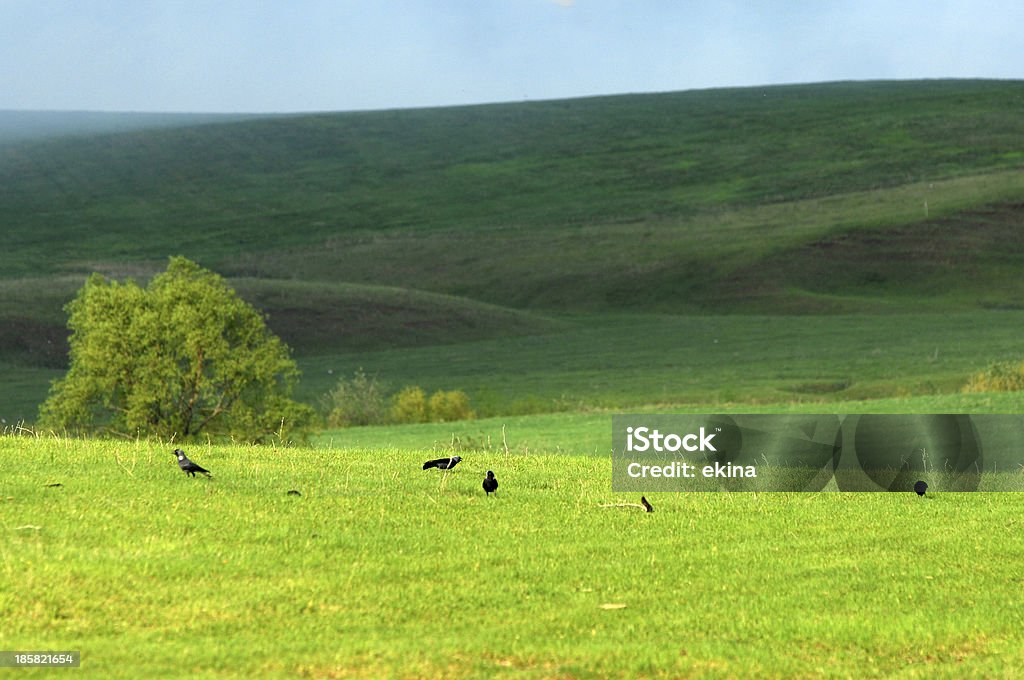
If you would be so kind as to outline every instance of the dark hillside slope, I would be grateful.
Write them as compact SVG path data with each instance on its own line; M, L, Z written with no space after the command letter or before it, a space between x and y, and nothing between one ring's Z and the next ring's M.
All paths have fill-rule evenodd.
M807 312L816 304L823 312L830 305L853 296L896 308L975 307L998 309L1024 309L1024 288L1020 281L1024 272L1024 203L1009 203L992 207L968 210L949 216L879 230L863 229L832 234L763 259L754 266L736 274L730 282L740 285L730 302L737 303L743 298L765 304L765 298L799 300L791 294L793 287L815 297L792 311Z

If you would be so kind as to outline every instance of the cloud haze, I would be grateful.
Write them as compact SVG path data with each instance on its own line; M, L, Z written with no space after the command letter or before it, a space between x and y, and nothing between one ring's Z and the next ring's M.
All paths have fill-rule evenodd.
M5 0L0 5L0 109L268 112L408 107L827 80L962 77L1021 78L1024 73L1024 5L1017 0L911 0L903 2L872 0L796 0L681 2L650 0L271 0L259 3L243 0L161 2L157 0Z

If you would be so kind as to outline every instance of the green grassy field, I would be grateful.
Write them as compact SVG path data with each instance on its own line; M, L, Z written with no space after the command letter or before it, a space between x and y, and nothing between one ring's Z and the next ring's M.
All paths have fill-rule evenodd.
M0 568L9 587L0 590L0 648L80 649L85 677L538 677L1010 677L1023 664L1022 614L1013 597L1020 586L1021 543L1006 537L1018 529L1024 496L1016 494L713 494L657 494L654 513L603 505L638 501L612 491L605 457L471 452L453 473L419 470L423 454L395 448L351 449L197 446L188 451L215 474L212 480L182 476L167 444L3 436L0 445L6 473L0 483ZM485 469L495 469L501 484L496 497L486 499L479 485ZM23 670L25 678L47 674Z
M296 396L313 404L342 377L350 378L359 367L395 389L414 384L429 390L464 389L481 417L599 408L630 408L647 405L694 405L744 403L751 405L823 404L881 398L958 393L969 376L994 361L1020 357L1024 313L1017 311L825 316L754 316L596 315L549 318L530 314L498 314L481 307L467 306L462 341L423 346L402 346L403 328L381 311L379 325L393 327L396 347L323 355L296 355L303 374ZM36 404L45 397L49 381L62 375L60 369L11 363L6 368L10 389L0 394L0 416L11 423L34 418ZM488 337L496 328L505 330L505 337Z
M649 404L627 409L579 411L495 417L446 423L430 423L326 429L311 439L313 446L332 448L369 449L386 446L409 451L431 451L439 454L467 450L503 453L507 448L510 453L572 454L605 456L611 454L611 418L614 413L696 413L700 414L741 413L930 414L966 413L971 414L1016 414L1021 412L1021 397L1016 393L949 394L854 401L788 403L780 404L712 403L665 406Z
M305 374L299 391L311 397L324 391L340 376L350 376L360 366L396 387L416 383L428 389L462 389L468 392L483 416L596 407L621 408L652 404L675 404L828 402L959 392L968 376L994 361L1019 357L1024 316L1018 311L978 311L941 314L820 316L708 316L630 315L575 317L573 326L561 332L431 347L412 347L298 359Z

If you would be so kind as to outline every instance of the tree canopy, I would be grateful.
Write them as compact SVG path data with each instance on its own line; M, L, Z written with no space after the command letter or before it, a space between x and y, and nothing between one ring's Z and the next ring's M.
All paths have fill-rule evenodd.
M144 289L131 280L120 283L94 273L65 308L69 315L70 368L64 378L54 381L49 396L40 409L40 426L127 436L147 435L183 439L199 436L231 436L253 441L275 433L284 435L306 427L312 420L313 409L290 399L299 372L287 346L268 330L260 313L236 294L220 276L182 257L171 257L166 271L154 277Z

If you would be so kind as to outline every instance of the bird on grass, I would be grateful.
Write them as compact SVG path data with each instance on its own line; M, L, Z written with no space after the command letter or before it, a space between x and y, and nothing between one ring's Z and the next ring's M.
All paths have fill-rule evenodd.
M461 461L461 456L452 456L428 461L423 464L423 470L426 470L430 468L436 468L446 470L453 468Z
M914 491L920 496L924 496L929 485L924 481L917 481L914 486Z
M181 449L175 449L173 454L177 457L179 468L188 475L194 477L196 472L203 474L210 478L211 473L207 470L190 460Z
M498 481L494 475L493 471L488 470L486 476L486 477L483 481L482 486L488 497L492 492L496 492L498 485Z
M648 512L649 513L654 511L652 506L643 495L641 498L641 502L643 505L647 513Z

